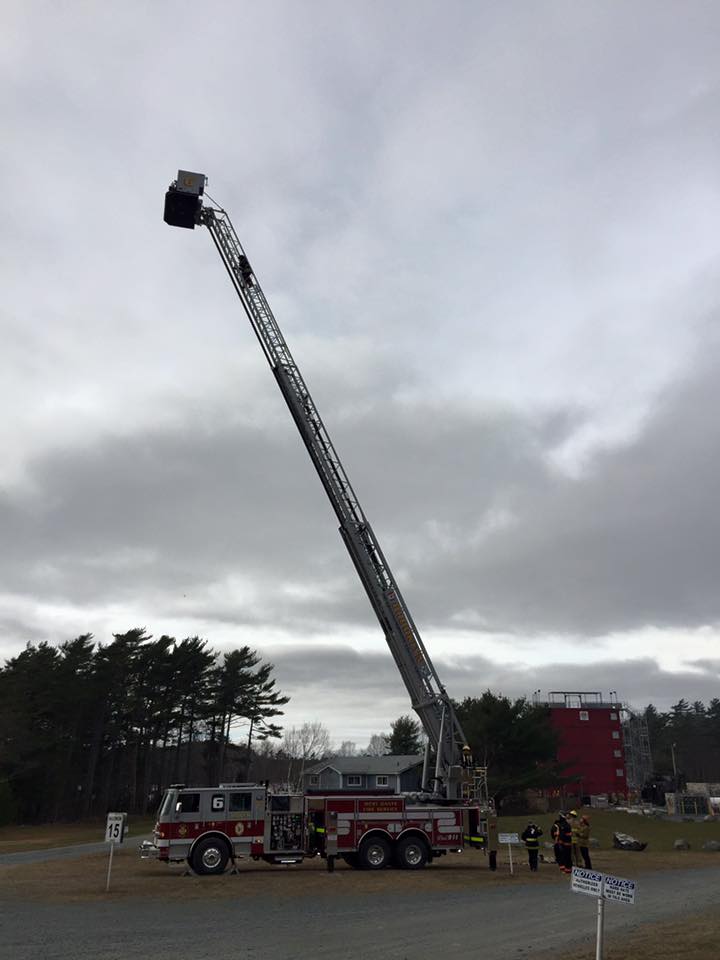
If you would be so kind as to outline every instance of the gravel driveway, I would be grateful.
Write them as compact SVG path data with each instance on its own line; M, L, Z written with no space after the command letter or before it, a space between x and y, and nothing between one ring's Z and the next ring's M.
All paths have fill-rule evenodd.
M566 951L571 939L594 937L596 899L571 893L568 886L534 885L530 882L476 893L395 894L357 897L326 895L315 898L250 898L167 903L130 900L65 905L0 901L0 956L5 960L147 960L175 960L185 956L197 960L343 960L469 960L515 960L555 946ZM706 909L719 901L720 868L651 873L639 879L636 906L606 905L607 942L612 943L625 929Z

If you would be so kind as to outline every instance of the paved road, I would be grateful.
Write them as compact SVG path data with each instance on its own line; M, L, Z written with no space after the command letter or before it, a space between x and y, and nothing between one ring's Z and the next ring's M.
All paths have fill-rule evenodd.
M176 960L180 957L209 960L230 956L235 960L438 960L523 960L540 950L562 948L566 956L570 937L587 931L587 941L593 939L597 901L589 897L571 894L565 886L525 884L473 893L436 893L425 896L396 894L378 896L275 899L261 898L173 903L154 901L93 902L77 905L0 902L0 959L8 960L147 960ZM621 930L698 911L717 904L720 881L720 868L650 874L640 879L636 907L608 904L606 929L609 942L623 934Z
M95 843L88 843L5 854L0 854L0 866L27 863L34 863L62 859L69 859L108 850L105 841ZM131 838L126 834L126 842L137 845L142 840L151 838L151 834L136 836Z

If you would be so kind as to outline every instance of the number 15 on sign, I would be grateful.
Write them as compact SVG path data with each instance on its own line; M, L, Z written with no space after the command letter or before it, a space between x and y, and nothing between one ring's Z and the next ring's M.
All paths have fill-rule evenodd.
M113 812L108 813L106 826L105 841L110 844L110 849L107 878L106 887L106 892L109 891L114 848L116 843L122 843L124 839L127 819L127 813L122 813Z

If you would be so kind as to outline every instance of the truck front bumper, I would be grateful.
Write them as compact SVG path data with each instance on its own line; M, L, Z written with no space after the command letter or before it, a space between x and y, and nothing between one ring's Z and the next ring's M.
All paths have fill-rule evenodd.
M141 859L158 859L160 855L160 849L154 842L145 840L138 846L138 854Z

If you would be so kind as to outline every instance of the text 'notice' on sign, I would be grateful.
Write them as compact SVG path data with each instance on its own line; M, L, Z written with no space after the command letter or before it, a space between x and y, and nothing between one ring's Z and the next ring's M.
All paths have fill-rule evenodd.
M608 875L605 874L603 892L603 896L605 900L619 902L629 904L634 904L636 883L635 881Z
M574 867L572 871L571 890L575 892L592 896L606 900L628 904L635 904L636 881L630 880L580 868Z
M598 897L602 897L603 874L589 870L575 867L572 871L571 887L572 891Z

